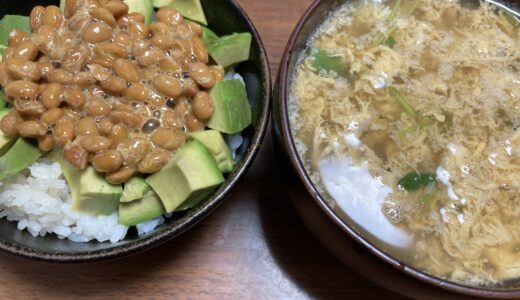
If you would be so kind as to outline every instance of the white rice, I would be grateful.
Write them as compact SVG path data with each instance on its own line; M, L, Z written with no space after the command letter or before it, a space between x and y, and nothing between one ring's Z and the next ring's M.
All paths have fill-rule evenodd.
M44 236L48 233L54 233L61 239L66 238L75 242L87 242L93 240L101 242L109 241L115 243L123 239L127 233L128 227L118 224L118 216L117 211L109 216L95 216L77 212L72 210L72 201L69 188L62 176L60 167L58 163L54 163L46 159L41 159L30 166L28 170L5 180L0 185L0 218L18 222L18 230L26 230L34 236Z
M161 225L165 222L165 219L161 216L148 221L137 225L136 226L138 233L138 235L143 235L153 231L156 228Z

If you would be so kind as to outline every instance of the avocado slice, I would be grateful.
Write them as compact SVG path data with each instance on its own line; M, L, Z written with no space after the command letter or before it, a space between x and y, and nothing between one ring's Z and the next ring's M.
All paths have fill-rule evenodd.
M7 107L7 102L5 94L3 91L0 91L0 118L4 116L4 115L8 113L9 109ZM0 62L1 60L1 55L0 57Z
M119 202L131 202L135 200L140 199L149 191L151 190L151 188L144 178L139 176L133 177L124 184L124 188Z
M252 37L248 31L244 33L234 33L230 35L223 36L218 40L213 43L208 49L208 52L215 61L220 65L225 68L232 65L245 61L249 60Z
M207 20L202 7L200 0L153 0L153 6L157 8L170 7L175 9L182 15L186 18L204 25L207 25Z
M213 101L214 113L207 125L210 128L228 134L232 134L240 132L251 124L252 119L251 112L251 107L248 101L247 94L244 84L240 79L219 81L210 91L210 96Z
M224 178L218 167L216 161L203 144L197 140L191 140L174 153L168 164L158 172L148 177L146 181L158 195L163 203L167 213L191 208L208 197L224 182Z
M191 132L190 136L204 144L204 145L209 151L213 156L216 161L219 168L222 173L228 173L232 171L234 166L234 163L231 152L228 146L224 140L221 133L215 130L205 130L207 131Z
M206 17L200 1L201 0L174 0L169 6L175 9L180 13L186 18L206 26L208 25Z
M202 34L201 39L207 48L208 48L218 41L220 39L219 36L210 29L206 27L202 27Z
M39 148L31 143L27 140L23 138L18 138L12 146L0 159L0 180L3 180L8 177L16 174L20 172L25 169L41 157L43 153Z
M47 158L60 164L62 172L70 188L72 197L72 207L74 210L96 215L109 215L118 209L119 200L123 190L121 185L113 185L109 183L92 167L88 167L81 171L70 165L64 157L61 149L56 148L48 154Z
M107 182L101 174L96 171L93 167L87 167L86 169L80 172L79 183L79 198L77 202L73 204L73 209L80 211L88 212L95 215L109 215L118 209L119 202L123 189L121 185L113 185Z
M17 29L22 30L28 33L31 33L30 26L29 17L25 16L11 15L5 15L0 21L0 61L5 49L8 46L9 34L12 30Z
M80 171L73 166L69 164L67 160L64 158L62 150L58 148L54 148L53 150L46 155L46 158L54 162L59 163L63 175L68 184L71 191L72 199L73 203L78 201L79 195L79 183Z
M14 143L16 140L16 138L7 136L0 130L0 156L4 155L11 147ZM4 109L5 110L0 110L0 120L9 112L8 110ZM1 99L1 92L0 94L0 101Z
M145 24L148 25L153 21L154 15L154 11L153 0L123 0L129 7L129 12L137 12L143 14L145 18Z
M165 209L162 202L154 191L149 190L142 198L131 202L124 203L120 203L119 208L119 224L127 226L133 226L142 223L160 216L165 213Z
M310 52L310 58L312 67L318 71L324 71L328 72L332 71L337 73L340 77L347 77L349 69L341 59L340 57L336 56L331 56L326 52L320 49L312 48Z
M153 0L153 6L156 8L160 8L168 6L172 5L170 4L175 0Z
M4 46L8 46L9 34L12 30L17 29L30 33L31 32L30 27L30 20L28 16L10 15L5 15L0 21L0 44Z

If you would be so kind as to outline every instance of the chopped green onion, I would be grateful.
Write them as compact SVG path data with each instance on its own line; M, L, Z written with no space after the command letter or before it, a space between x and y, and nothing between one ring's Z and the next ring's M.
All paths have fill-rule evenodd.
M414 109L410 104L407 99L402 96L399 91L392 87L390 87L389 90L390 95L399 103L406 113L415 118L416 114L416 113Z
M420 198L420 202L423 204L426 204L431 201L431 200L439 190L437 188L433 188L432 191L430 191L426 193Z
M393 8L392 9L392 10L389 17L390 20L394 19L396 17L401 5L402 1L403 0L397 0Z
M371 46L371 47L375 47L380 45L386 42L396 30L396 29L397 28L393 27L389 29L388 32L382 32L384 31L379 32L377 36L375 38Z
M380 31L374 40L372 44L372 47L375 47L380 45L385 41L386 37L385 33Z
M408 17L412 16L420 5L420 0L415 0L413 4L411 5L409 10L404 14L404 17L408 18Z
M405 176L398 182L398 186L408 191L415 191L423 187L429 186L434 187L437 182L435 175L431 173L427 173L411 172Z
M393 48L396 43L397 43L393 36L389 36L384 43L384 45L388 46L389 48Z
M407 11L402 16L406 18L412 16L420 5L420 0L415 0L411 5ZM392 20L396 18L398 13L400 10L402 4L402 0L398 0L392 9L391 13L390 14L389 19Z
M401 137L402 136L414 133L414 132L419 131L434 124L435 124L436 120L432 117L429 117L422 120L418 123L405 129L400 132Z
M312 67L318 71L322 70L328 72L333 71L342 77L347 77L349 69L339 56L333 56L322 50L314 48L311 48L310 56Z

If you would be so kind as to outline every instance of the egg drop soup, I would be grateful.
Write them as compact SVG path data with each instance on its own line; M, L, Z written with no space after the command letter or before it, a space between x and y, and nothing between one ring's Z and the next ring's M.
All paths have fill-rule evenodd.
M291 130L301 159L309 175L331 207L367 239L401 261L435 276L470 285L498 285L520 277L520 89L520 61L519 26L514 12L486 2L437 0L399 0L395 1L349 1L331 13L310 39L297 64L291 80L289 110Z

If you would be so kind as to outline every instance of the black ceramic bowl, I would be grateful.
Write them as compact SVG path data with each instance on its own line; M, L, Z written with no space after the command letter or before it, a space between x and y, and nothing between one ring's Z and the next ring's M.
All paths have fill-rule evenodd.
M236 2L232 0L203 0L202 4L209 23L209 27L219 35L229 34L235 32L251 32L253 39L250 60L239 65L237 70L244 78L253 114L253 124L242 133L245 141L238 152L239 160L234 170L227 178L224 184L216 191L212 197L203 202L199 206L181 214L177 214L167 220L165 224L149 234L140 237L134 232L129 232L126 239L116 244L92 242L88 243L76 243L66 240L60 240L54 236L39 237L35 238L25 231L16 230L16 224L5 220L0 220L0 249L13 254L38 260L67 263L96 261L122 257L154 247L184 232L214 210L237 183L247 170L257 153L265 133L269 117L271 83L267 57L259 35L249 18ZM59 0L39 0L30 1L0 0L0 18L7 14L29 15L34 5L59 5Z
M280 171L284 173L284 178L291 200L309 228L327 248L345 263L374 282L394 291L412 298L423 299L465 299L467 295L492 298L520 298L520 282L516 282L503 286L485 288L462 285L433 276L412 267L402 262L371 243L350 221L345 219L340 212L335 210L328 205L308 175L298 154L291 133L288 112L289 87L291 83L291 78L297 65L299 55L305 50L308 39L319 25L325 20L328 13L343 4L354 0L316 0L308 9L297 25L289 41L282 59L274 92L274 100L273 111L275 143L278 149L277 153L279 161ZM499 1L518 11L518 1Z

